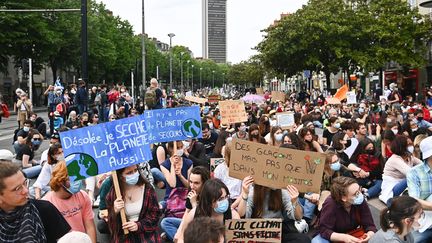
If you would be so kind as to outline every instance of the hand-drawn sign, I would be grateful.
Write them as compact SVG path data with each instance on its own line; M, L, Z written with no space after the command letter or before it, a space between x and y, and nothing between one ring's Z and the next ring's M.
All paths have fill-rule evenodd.
M280 243L282 239L282 219L237 219L233 220L226 220L225 225L226 233L225 242L230 243L237 243L242 242L246 243L253 242L259 242Z
M248 117L245 108L244 102L240 100L227 100L225 101L220 101L219 104L220 111L221 117L221 124L226 124L226 125L235 123L244 122L248 120Z
M319 192L322 178L325 161L325 155L320 153L283 148L237 139L233 139L231 150L231 160L229 170L229 176L243 180L242 179L249 175L254 176L254 183L273 188L286 188L287 185L293 185L297 187L300 192Z

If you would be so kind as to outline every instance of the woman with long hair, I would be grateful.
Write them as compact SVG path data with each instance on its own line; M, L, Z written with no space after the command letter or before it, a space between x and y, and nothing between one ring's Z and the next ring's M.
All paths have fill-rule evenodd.
M308 151L324 153L319 143L313 139L314 134L312 130L306 127L303 127L299 132L299 136L302 141L304 145L305 151Z
M418 229L420 225L419 222L425 215L420 203L414 198L407 196L401 196L393 199L391 206L382 210L380 216L380 222L381 228L371 239L368 243L379 243L383 242L392 243L397 243L401 242L408 243L414 243L414 238L411 231Z
M282 144L283 140L283 131L281 127L279 126L272 126L271 129L270 133L265 137L267 144L279 147Z
M201 192L200 200L197 207L193 208L190 212L184 219L181 230L179 230L176 236L177 242L183 242L184 231L187 227L195 218L200 217L209 217L214 219L224 224L225 220L234 219L238 219L240 218L237 212L233 209L231 209L229 199L229 191L225 184L218 179L208 179L205 183Z
M248 138L249 136L249 141L260 143L266 144L266 143L265 139L261 136L260 131L260 129L258 125L257 124L253 124L249 126L249 131Z
M116 171L121 193L121 197L116 197L114 187L111 187L106 199L109 218L108 223L111 234L111 242L124 242L128 243L151 242L161 242L158 232L158 223L160 215L156 193L148 181L139 175L137 165L133 165ZM127 223L121 224L120 215L120 210L124 208L127 219ZM124 234L123 228L129 230L129 234Z
M259 128L259 132L261 136L261 137L265 137L270 131L271 125L270 127L270 122L269 118L266 114L262 114L259 120L259 124L258 122Z

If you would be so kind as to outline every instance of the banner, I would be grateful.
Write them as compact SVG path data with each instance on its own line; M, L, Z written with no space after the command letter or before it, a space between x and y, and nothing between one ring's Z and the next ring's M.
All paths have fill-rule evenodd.
M208 100L204 98L201 98L193 96L187 96L186 95L185 100L195 103L202 104L206 104L204 103L208 102Z
M278 126L279 126L283 129L287 129L295 124L294 115L294 113L292 112L285 112L283 113L276 113L276 118Z
M237 139L233 139L231 150L231 157L229 171L229 176L242 180L247 176L252 176L256 184L273 188L286 188L287 185L295 185L300 192L319 192L325 163L325 155L320 153L283 148Z
M168 109L148 110L142 115L86 127L67 131L60 133L60 137L71 182L89 177L137 164L152 159L150 144L160 142L164 142L202 137L199 107L187 107Z
M246 112L244 102L240 100L228 100L226 101L221 101L219 102L219 106L221 117L221 124L225 124L225 125L242 122L246 122L248 120L248 116Z
M286 96L284 92L278 91L272 91L271 96L271 101L273 102L280 101L285 102L285 100Z
M348 92L347 95L347 104L357 104L357 98L355 92Z
M236 243L245 242L243 243L259 242L280 243L282 239L282 219L235 219L231 220L226 220L225 223L226 234L225 235L225 242L230 243Z

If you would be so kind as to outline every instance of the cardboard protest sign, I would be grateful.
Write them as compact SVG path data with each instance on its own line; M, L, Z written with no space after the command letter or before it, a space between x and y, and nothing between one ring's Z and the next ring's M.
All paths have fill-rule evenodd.
M328 97L330 98L326 98L326 100L327 104L334 105L341 104L340 100L336 98L334 98Z
M284 92L278 91L272 91L271 95L271 99L273 102L278 101L286 102L285 101L286 96Z
M211 158L210 161L210 173L213 178L213 175L216 168L219 164L221 164L225 162L225 159L223 158Z
M355 92L348 92L347 95L347 104L356 104L357 102L357 98Z
M347 98L347 93L349 90L349 88L347 84L344 85L340 88L339 88L333 97L339 100L340 101L341 101Z
M221 96L219 95L209 95L208 98L208 102L212 103L216 103L220 101L221 100Z
M264 94L263 88L256 88L256 93L257 95L261 95Z
M204 98L201 98L193 96L187 96L186 95L185 100L195 103L202 104L206 104L204 103L208 102L208 100Z
M294 113L292 112L285 112L283 113L276 113L276 118L278 126L279 126L283 129L287 129L295 124L294 115Z
M160 142L164 142L178 140L183 140L194 137L202 137L199 107L184 107L180 108L149 110L142 115L114 121L93 126L61 132L60 137L71 182L126 167L152 159L150 144Z
M387 101L387 99L388 101L387 96L383 95L384 96L379 96L379 100L382 101Z
M231 150L231 159L229 169L229 176L242 180L245 177L250 175L254 177L254 181L256 184L273 188L286 188L287 185L293 185L297 187L300 192L319 192L322 178L325 161L325 155L320 153L283 148L237 139L233 139Z
M185 96L193 96L192 91L187 91L189 92L186 92Z
M235 219L231 220L225 220L225 226L226 232L225 239L227 243L235 243L242 242L246 243L253 242L259 242L280 243L282 239L282 219Z
M230 124L235 123L244 122L248 120L248 117L245 108L244 102L240 100L229 100L225 101L221 101L219 102L219 106L221 117L221 124Z

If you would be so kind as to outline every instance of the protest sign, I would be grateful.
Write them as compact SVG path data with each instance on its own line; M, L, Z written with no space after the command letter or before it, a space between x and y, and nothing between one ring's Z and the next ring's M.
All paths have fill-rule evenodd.
M264 88L256 88L256 94L259 95L263 95L264 94L263 89Z
M296 150L261 144L244 140L233 139L231 150L231 157L229 171L230 176L241 180L248 175L253 176L256 184L273 188L286 188L287 185L293 185L297 187L300 192L319 192L320 188L325 161L325 155L320 153Z
M285 102L285 100L286 96L284 92L278 91L272 91L271 95L271 99L273 102L280 101Z
M186 98L188 96L193 96L192 93L192 91L190 91L186 92L186 96L185 94Z
M220 101L221 100L221 96L219 95L209 95L208 98L208 102L211 103L216 103Z
M287 129L295 124L294 115L294 113L292 112L285 112L283 113L276 113L276 118L278 126L279 126L283 129Z
M201 98L193 96L187 96L186 95L185 100L195 103L202 104L206 104L204 103L208 102L208 100L204 98Z
M225 223L226 234L225 237L225 242L230 243L237 243L242 242L246 243L253 242L259 242L280 243L282 239L282 219L234 219L232 220L226 220Z
M223 158L211 158L210 161L210 173L213 178L213 175L216 168L219 164L221 164L225 162L225 159Z
M228 100L226 101L221 101L219 102L219 106L221 117L221 124L226 124L226 125L234 123L244 122L248 120L248 117L246 113L244 102L240 100Z
M379 100L382 101L387 101L387 99L388 101L387 96L383 95L384 96L379 96Z
M341 104L341 101L339 99L335 98L334 98L328 97L330 98L326 98L326 100L327 104L334 105Z
M202 137L199 106L187 107L168 109L148 110L142 115L86 127L62 132L60 134L61 141L69 174L71 181L80 180L89 177L126 167L135 164L150 160L152 157L149 145L153 143L179 140L183 140L194 137Z
M347 95L347 104L356 104L357 102L357 98L355 92L348 92Z

